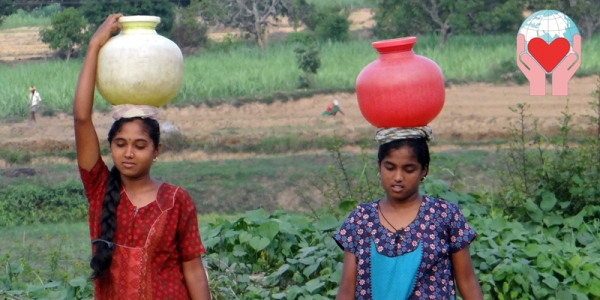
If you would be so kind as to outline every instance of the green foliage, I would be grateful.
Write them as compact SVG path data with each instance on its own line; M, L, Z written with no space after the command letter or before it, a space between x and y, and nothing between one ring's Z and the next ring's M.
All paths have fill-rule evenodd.
M299 96L311 96L312 91L326 92L353 91L356 83L356 74L369 63L377 58L377 52L371 47L370 40L353 40L342 43L321 43L320 50L321 66L314 78L314 87L309 91L296 91L298 72L293 50L296 45L285 43L277 44L273 42L267 51L262 51L255 46L248 47L233 39L228 53L221 44L210 46L199 55L186 57L185 61L183 85L179 93L169 105L181 106L206 104L211 105L229 103L236 105L253 102L269 103L283 94L287 99ZM448 82L502 82L502 72L491 77L492 68L506 62L510 65L515 61L515 33L498 36L457 36L450 39L443 48L437 48L438 38L432 35L419 36L414 51L433 60L441 67ZM0 73L0 118L28 116L27 106L23 104L23 88L34 82L44 99L50 99L43 107L71 114L73 95L81 65L81 59L68 61L44 61L33 64L21 64L3 67ZM575 76L587 76L596 74L600 69L600 50L600 35L583 43L582 50L586 56ZM94 109L108 111L109 105L96 92ZM519 69L510 67L507 72L514 72Z
M304 72L304 76L300 76L299 79L298 88L306 88L311 87L312 83L312 75L317 73L317 71L321 65L321 60L319 56L319 49L317 45L313 43L304 45L300 44L294 49L296 56L296 61L299 69Z
M323 295L334 296L341 277L343 254L332 239L330 234L342 223L331 215L317 220L311 220L302 215L298 215L276 212L270 215L261 209L247 212L245 216L232 222L224 220L201 227L203 242L208 249L215 249L206 257L211 279L216 279L211 286L214 299L264 299L268 298L283 299L296 299L311 296L315 299L326 299Z
M30 184L10 185L0 190L0 226L12 226L24 224L68 222L80 221L85 220L87 213L87 201L84 195L83 187L80 181L71 179L51 186L41 186L34 184Z
M109 15L115 13L121 13L126 16L129 15L149 15L161 17L161 23L157 26L156 31L160 34L170 38L174 23L175 15L174 4L166 0L141 0L137 1L117 0L83 0L81 5L78 9L80 10L91 25L89 29L92 33L102 24Z
M305 30L303 31L293 32L287 33L285 43L288 44L301 44L306 45L313 44L317 43L317 38L314 32L309 30Z
M22 165L27 164L31 162L32 156L30 153L22 151L21 151L0 150L0 159L2 159L6 161L8 165Z
M520 0L511 0L507 1L493 0L460 1L444 0L429 1L425 2L416 0L406 1L402 0L378 0L374 18L377 24L373 31L380 38L395 38L405 36L411 36L434 33L440 33L440 45L445 44L446 40L450 35L465 34L493 34L512 33L517 31L524 19L522 15L522 4Z
M1 25L5 18L10 15L15 11L14 2L13 0L0 0L0 25Z
M188 54L192 54L205 45L207 41L207 26L199 24L196 18L198 14L197 9L197 5L191 5L185 8L177 8L176 13L176 19L173 27L172 38L175 43L181 48L183 53Z
M559 135L552 137L548 137L538 132L536 118L531 126L526 123L528 105L522 103L511 109L520 116L518 123L511 125L511 131L512 137L502 160L503 167L499 169L499 177L504 184L500 191L501 202L504 208L521 220L528 218L540 219L543 213L552 210L560 210L564 216L572 216L577 214L587 205L600 205L600 171L596 162L600 161L600 144L597 137L590 137L588 133L580 131L575 131L576 127L572 123L573 114L568 114L568 107L559 123L558 128ZM533 204L540 206L543 210L527 209ZM570 144L575 141L579 143L576 148ZM598 106L594 104L594 111L597 112ZM596 126L597 120L591 125Z
M85 31L87 23L82 14L74 8L68 8L61 12L56 14L51 17L51 28L47 28L40 30L40 35L42 42L49 44L50 48L54 50L58 50L62 52L66 55L66 59L69 60L76 47L81 46L85 41L86 36Z
M349 13L347 10L334 6L318 7L312 4L311 8L302 19L306 26L315 33L318 39L323 40L337 41L342 42L348 40L348 33L350 25L350 21L348 19Z

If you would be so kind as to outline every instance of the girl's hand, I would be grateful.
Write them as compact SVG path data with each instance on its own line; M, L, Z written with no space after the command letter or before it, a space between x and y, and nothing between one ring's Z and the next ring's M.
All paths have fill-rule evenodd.
M90 41L90 47L94 46L100 48L109 40L111 36L117 29L121 30L123 29L122 24L118 22L118 19L124 15L120 14L110 14L107 18L100 26L96 31Z

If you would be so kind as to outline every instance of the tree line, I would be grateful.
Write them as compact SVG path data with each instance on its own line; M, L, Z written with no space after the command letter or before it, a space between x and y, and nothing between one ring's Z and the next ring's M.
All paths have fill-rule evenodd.
M340 7L323 4L316 5L305 0L15 0L0 0L0 18L14 13L17 9L32 10L41 6L59 3L64 11L51 17L51 28L43 29L40 33L43 42L48 43L52 49L60 50L67 59L77 49L84 49L91 35L109 13L120 12L127 15L142 14L161 16L161 24L156 28L159 33L173 39L183 49L197 49L205 44L208 27L221 25L242 30L252 37L260 48L265 49L268 44L267 26L275 26L278 19L285 16L296 29L303 23L317 38L339 41L347 39L350 23L347 19L349 11ZM600 26L600 0L365 0L372 4L376 25L372 30L374 37L385 39L411 35L434 34L439 35L439 46L443 46L454 35L515 34L527 16L523 13L547 9L559 10L571 17L577 26L584 40L591 38Z

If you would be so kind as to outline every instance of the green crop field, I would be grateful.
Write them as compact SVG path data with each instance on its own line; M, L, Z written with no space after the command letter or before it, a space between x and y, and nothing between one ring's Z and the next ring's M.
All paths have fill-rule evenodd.
M226 53L223 49L202 51L196 55L185 58L184 82L180 92L170 105L198 104L217 99L226 100L250 96L269 96L278 91L290 92L295 90L298 77L301 73L296 66L293 50L295 46L282 43L272 43L267 51L262 51L255 47L237 47ZM498 80L504 73L516 71L514 36L455 36L441 49L437 47L437 38L432 36L420 36L413 51L435 61L442 69L446 80L457 82L482 81L493 82ZM11 116L25 116L27 96L22 93L27 86L36 85L44 100L44 105L52 109L69 112L82 60L70 61L49 61L32 64L21 64L14 66L0 65L0 118ZM325 43L321 45L321 67L314 78L316 90L350 90L354 88L356 77L366 65L377 58L377 53L371 46L372 40L354 40L344 43ZM591 75L600 71L600 53L594 50L600 47L600 35L591 40L583 42L583 58L577 76ZM97 101L97 109L104 109L109 106L105 101Z

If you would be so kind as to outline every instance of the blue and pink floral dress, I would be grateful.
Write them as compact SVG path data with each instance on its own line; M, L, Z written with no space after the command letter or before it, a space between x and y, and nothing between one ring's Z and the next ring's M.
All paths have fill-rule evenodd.
M453 269L450 255L469 245L478 235L468 224L464 216L457 205L443 200L424 196L415 220L403 230L399 236L382 225L379 218L379 200L358 205L350 214L342 226L333 237L341 248L354 254L357 260L356 299L361 300L373 299L377 300L398 299L456 299Z

